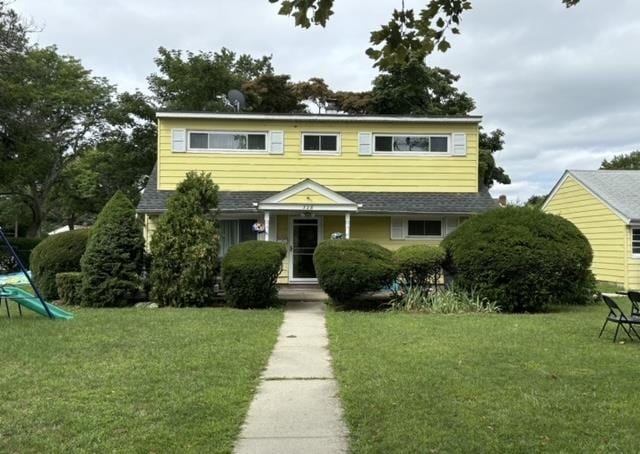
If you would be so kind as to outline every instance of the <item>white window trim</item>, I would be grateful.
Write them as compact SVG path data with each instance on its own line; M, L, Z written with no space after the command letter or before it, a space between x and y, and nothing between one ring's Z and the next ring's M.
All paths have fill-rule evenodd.
M636 230L640 233L640 227L634 226L632 226L631 229L630 233L631 253L631 258L638 260L640 260L640 253L634 253L633 251L634 243L633 236L634 230Z
M372 149L372 155L376 156L399 156L403 157L420 156L453 156L452 134L432 134L402 133L398 132L390 133L377 132L372 134L372 141L371 145ZM424 137L447 138L447 152L413 152L399 151L401 152L376 151L376 138L381 136L389 136L418 137Z
M243 131L215 130L187 130L187 146L186 151L190 153L218 154L249 155L256 155L269 154L270 148L270 138L269 131ZM191 133L208 134L212 133L223 134L261 134L265 136L265 150L252 150L230 149L203 149L199 148L193 149L191 146Z
M446 221L445 217L423 216L412 216L404 219L403 224L403 236L405 240L419 240L442 239L445 237ZM408 225L409 221L440 221L440 235L409 235L408 230Z
M305 132L301 132L300 147L302 155L323 156L337 156L341 154L341 133L337 132L318 132L309 131ZM304 150L304 140L305 136L336 136L336 144L337 150L333 151L311 150Z

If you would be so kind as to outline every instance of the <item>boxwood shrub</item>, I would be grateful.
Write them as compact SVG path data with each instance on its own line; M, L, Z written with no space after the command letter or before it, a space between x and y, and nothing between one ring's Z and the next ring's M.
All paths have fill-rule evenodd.
M542 311L549 303L572 304L585 303L589 300L595 281L589 268L592 261L592 250L586 237L570 222L560 217L524 207L511 207L495 210L469 219L441 243L448 253L448 266L457 284L467 289L476 291L479 295L497 303L503 311L516 312L529 312Z
M424 288L436 285L442 273L442 268L446 255L444 249L438 246L424 245L408 245L401 247L393 253L393 259L397 268L401 284L408 287L420 287Z
M80 260L85 250L89 234L89 229L80 229L61 233L50 236L41 241L33 250L30 257L31 269L35 283L39 288L45 298L52 299L57 299L58 295L56 281L56 274L63 272L80 271Z
M240 308L261 308L269 306L276 301L277 293L276 282L282 267L282 262L286 254L286 246L280 243L263 241L247 241L231 247L222 261L222 282L226 300L229 305Z
M314 256L314 264L320 287L337 303L349 307L355 297L366 292L380 290L390 285L396 277L396 269L392 259L392 252L377 244L363 240L329 240L321 243L316 249Z
M56 281L59 298L64 305L79 305L81 301L82 272L65 272L56 274Z

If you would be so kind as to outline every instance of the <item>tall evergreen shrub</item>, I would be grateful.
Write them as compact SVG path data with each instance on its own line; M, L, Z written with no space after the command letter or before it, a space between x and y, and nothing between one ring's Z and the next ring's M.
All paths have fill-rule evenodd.
M209 304L215 296L214 287L219 267L218 255L219 243L215 218L215 210L218 204L218 187L212 180L210 174L189 172L185 180L178 185L175 195L169 200L166 212L159 218L156 230L151 241L152 268L151 273L151 298L162 306L203 306Z
M124 194L118 191L105 206L99 214L88 241L86 250L81 260L82 282L81 292L83 305L99 307L112 307L125 306L131 303L140 288L140 275L142 270L144 245L141 222L137 219L134 206Z

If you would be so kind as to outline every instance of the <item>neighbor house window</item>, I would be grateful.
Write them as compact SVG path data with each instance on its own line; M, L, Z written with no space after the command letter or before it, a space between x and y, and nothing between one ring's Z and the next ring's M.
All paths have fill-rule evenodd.
M398 135L390 135L376 134L374 137L374 151L380 153L449 153L449 136L445 135L416 135L412 134Z
M339 134L324 134L304 133L302 136L303 147L302 149L303 153L339 153Z
M424 237L431 236L438 237L442 236L442 220L407 220L407 231L408 237Z
M257 233L253 231L253 225L257 223L257 219L242 219L238 220L224 220L220 221L220 234L219 255L222 256L226 255L230 247L236 244L243 242L257 239Z
M259 132L189 132L189 150L216 151L266 151L267 133Z
M633 255L635 255L640 256L640 228L633 228L632 231L632 251Z

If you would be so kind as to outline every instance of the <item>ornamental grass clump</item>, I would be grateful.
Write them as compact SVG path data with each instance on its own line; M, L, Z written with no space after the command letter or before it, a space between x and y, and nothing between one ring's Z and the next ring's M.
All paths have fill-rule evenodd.
M118 190L104 207L98 216L88 240L86 250L81 259L82 282L81 291L82 305L96 307L118 307L130 305L136 297L141 287L141 276L143 265L144 241L141 221L136 218L135 208L131 202L122 192Z
M166 212L159 218L157 226L150 243L152 261L150 277L151 285L151 299L162 306L186 307L210 305L216 296L215 285L219 267L218 253L219 247L218 233L215 217L215 210L218 204L218 186L212 181L210 173L189 172L176 189L176 194L169 200Z
M415 312L419 312L437 314L483 313L495 313L501 311L496 303L483 298L473 291L467 291L459 288L451 287L438 291L432 290L426 290L420 287L413 287L403 294L393 299L390 303L390 307L392 311Z

